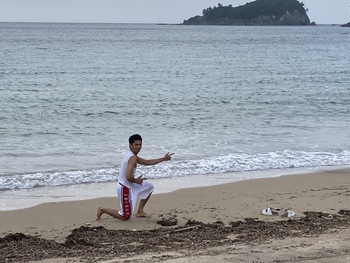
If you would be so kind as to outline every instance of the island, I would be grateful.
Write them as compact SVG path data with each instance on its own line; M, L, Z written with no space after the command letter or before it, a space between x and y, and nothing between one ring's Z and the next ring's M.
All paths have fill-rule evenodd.
M341 25L341 27L350 27L350 22L349 22L346 24Z
M219 3L218 6L210 7L203 10L201 16L198 15L183 21L182 25L274 25L280 25L284 26L289 25L315 25L315 22L310 23L310 19L306 13L308 11L304 7L304 3L294 0L257 0L237 7L232 7L232 5L224 6Z

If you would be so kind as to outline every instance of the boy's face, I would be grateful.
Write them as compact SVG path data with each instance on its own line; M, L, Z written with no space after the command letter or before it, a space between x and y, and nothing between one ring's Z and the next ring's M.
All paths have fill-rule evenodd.
M129 144L130 149L136 156L139 153L142 147L142 140L136 140L131 144Z

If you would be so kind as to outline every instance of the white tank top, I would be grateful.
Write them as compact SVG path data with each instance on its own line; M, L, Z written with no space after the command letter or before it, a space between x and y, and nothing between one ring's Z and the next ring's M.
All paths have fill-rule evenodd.
M126 175L128 163L129 159L133 156L136 156L131 152L133 151L128 151L123 160L121 164L119 173L118 182L123 185L129 188L132 188L133 184L126 179ZM136 167L135 167L132 172L133 176L135 175Z

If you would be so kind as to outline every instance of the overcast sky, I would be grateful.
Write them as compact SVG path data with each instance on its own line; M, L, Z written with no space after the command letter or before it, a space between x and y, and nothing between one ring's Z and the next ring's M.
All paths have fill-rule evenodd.
M215 6L219 3L226 5L238 6L253 1L239 0L153 0L129 0L125 1L115 0L0 0L0 22L65 22L128 23L182 23L184 20L196 15L201 15L203 9ZM308 10L308 15L311 21L315 21L318 24L343 24L350 21L350 0L302 0Z

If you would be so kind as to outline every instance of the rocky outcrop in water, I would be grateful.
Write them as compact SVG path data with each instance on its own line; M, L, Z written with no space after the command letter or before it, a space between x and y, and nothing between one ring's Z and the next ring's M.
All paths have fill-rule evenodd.
M203 10L203 16L196 16L183 21L183 25L314 25L315 23L311 23L303 4L296 0L259 0L237 7L217 5L219 6Z

